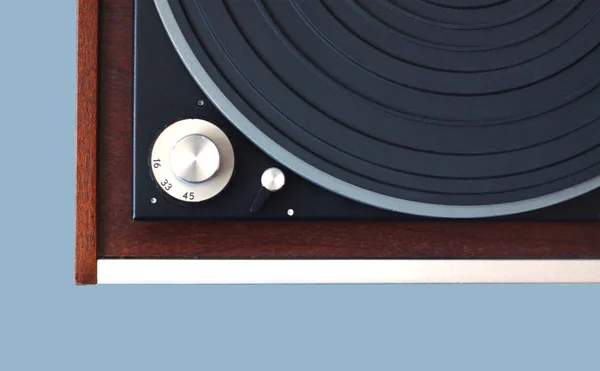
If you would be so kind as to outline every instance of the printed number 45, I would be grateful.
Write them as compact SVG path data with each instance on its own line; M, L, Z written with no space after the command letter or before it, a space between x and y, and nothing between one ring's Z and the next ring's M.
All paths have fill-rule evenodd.
M184 199L189 200L193 200L195 199L195 195L194 192L186 192L183 196Z

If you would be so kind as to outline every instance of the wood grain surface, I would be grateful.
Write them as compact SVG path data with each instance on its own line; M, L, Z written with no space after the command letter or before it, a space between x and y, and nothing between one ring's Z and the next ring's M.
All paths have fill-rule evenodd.
M520 223L498 222L298 222L273 223L269 222L135 222L131 219L132 191L132 31L133 12L131 0L103 0L101 4L99 123L98 202L98 257L103 258L600 258L600 223Z
M96 190L97 182L97 101L98 79L98 38L99 4L98 0L79 0L78 3L77 88L76 175L76 226L75 249L75 283L80 284L91 284L96 283L97 271L96 246L97 240Z

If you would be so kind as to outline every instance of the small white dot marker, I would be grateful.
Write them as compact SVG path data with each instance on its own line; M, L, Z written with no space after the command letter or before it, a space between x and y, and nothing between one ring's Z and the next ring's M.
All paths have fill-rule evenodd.
M287 211L287 215L289 216L293 216L294 214L294 209L288 209Z
M156 204L157 203L157 199L155 198L151 198L150 201L152 204Z

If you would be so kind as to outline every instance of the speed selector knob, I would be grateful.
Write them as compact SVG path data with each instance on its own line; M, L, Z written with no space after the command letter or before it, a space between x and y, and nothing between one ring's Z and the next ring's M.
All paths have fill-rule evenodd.
M197 134L193 134L185 137L176 144L171 153L171 167L175 175L184 180L193 183L197 183L202 182L212 177L218 170L220 161L218 148L215 143L203 135Z
M234 155L232 145L225 133L215 125L207 121L198 119L187 119L175 123L166 128L160 135L153 146L151 157L151 168L157 184L169 195L179 200L187 202L199 202L212 198L221 192L228 184L232 176L234 168Z

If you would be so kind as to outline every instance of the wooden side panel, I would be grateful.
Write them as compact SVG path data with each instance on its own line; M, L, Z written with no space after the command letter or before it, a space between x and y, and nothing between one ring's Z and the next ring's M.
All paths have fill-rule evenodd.
M76 155L76 217L75 260L75 283L80 284L95 284L97 280L97 199L96 195L97 187L97 102L98 80L98 32L99 0L78 0L78 16L77 25L78 29L77 50L77 112Z

